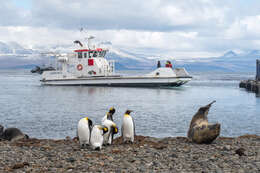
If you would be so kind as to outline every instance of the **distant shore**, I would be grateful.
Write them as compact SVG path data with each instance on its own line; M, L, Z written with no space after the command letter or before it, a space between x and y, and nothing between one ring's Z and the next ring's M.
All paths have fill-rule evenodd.
M220 137L211 144L207 145L203 144L201 145L192 143L185 137L179 137L157 138L141 136L136 136L135 144L122 144L122 140L120 137L115 139L113 145L109 146L104 146L101 151L94 151L90 149L81 149L76 138L72 139L68 137L64 140L42 139L37 139L21 140L14 142L4 141L0 141L0 172L91 172L219 172L260 172L260 136L254 135L246 135L234 138L228 137Z

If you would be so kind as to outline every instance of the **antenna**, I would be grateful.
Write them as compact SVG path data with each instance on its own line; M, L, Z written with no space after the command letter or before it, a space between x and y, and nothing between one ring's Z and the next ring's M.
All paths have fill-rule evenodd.
M90 49L91 44L91 40L95 38L94 36L90 36L86 39L88 39L88 49Z

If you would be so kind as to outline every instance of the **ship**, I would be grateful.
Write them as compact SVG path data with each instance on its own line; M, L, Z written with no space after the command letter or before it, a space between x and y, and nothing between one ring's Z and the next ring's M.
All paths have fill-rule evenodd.
M187 71L183 68L173 68L169 64L163 67L159 66L154 70L150 72L145 74L133 75L120 75L115 72L115 61L106 59L106 55L109 50L106 48L96 48L90 45L90 39L95 38L91 36L88 40L88 46L85 47L80 41L77 40L73 43L79 44L79 48L74 50L70 53L55 56L58 64L58 67L53 70L47 70L42 72L42 77L41 82L43 85L62 86L100 86L123 87L177 87L189 82L192 78Z

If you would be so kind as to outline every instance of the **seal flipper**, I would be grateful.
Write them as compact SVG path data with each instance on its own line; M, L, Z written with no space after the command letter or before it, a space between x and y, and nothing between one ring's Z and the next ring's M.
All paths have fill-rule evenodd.
M209 144L211 143L219 136L220 132L220 124L216 123L218 124L207 125L199 126L195 126L195 127L191 129L191 134L190 132L191 138L191 140L196 143L200 144L204 143L205 144Z

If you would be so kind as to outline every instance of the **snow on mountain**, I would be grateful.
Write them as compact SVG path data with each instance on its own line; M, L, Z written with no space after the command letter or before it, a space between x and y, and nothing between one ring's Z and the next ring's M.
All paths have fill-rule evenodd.
M0 54L20 54L18 55L23 54L31 54L36 53L35 51L31 49L27 49L22 46L19 44L15 42L7 42L9 43L0 42Z
M229 51L227 52L222 56L225 57L236 57L238 55L233 51Z
M9 47L11 46L9 46L5 43L4 42L0 42L0 54L8 54L12 53L12 49Z
M249 52L249 55L253 55L260 56L260 50L253 50Z

